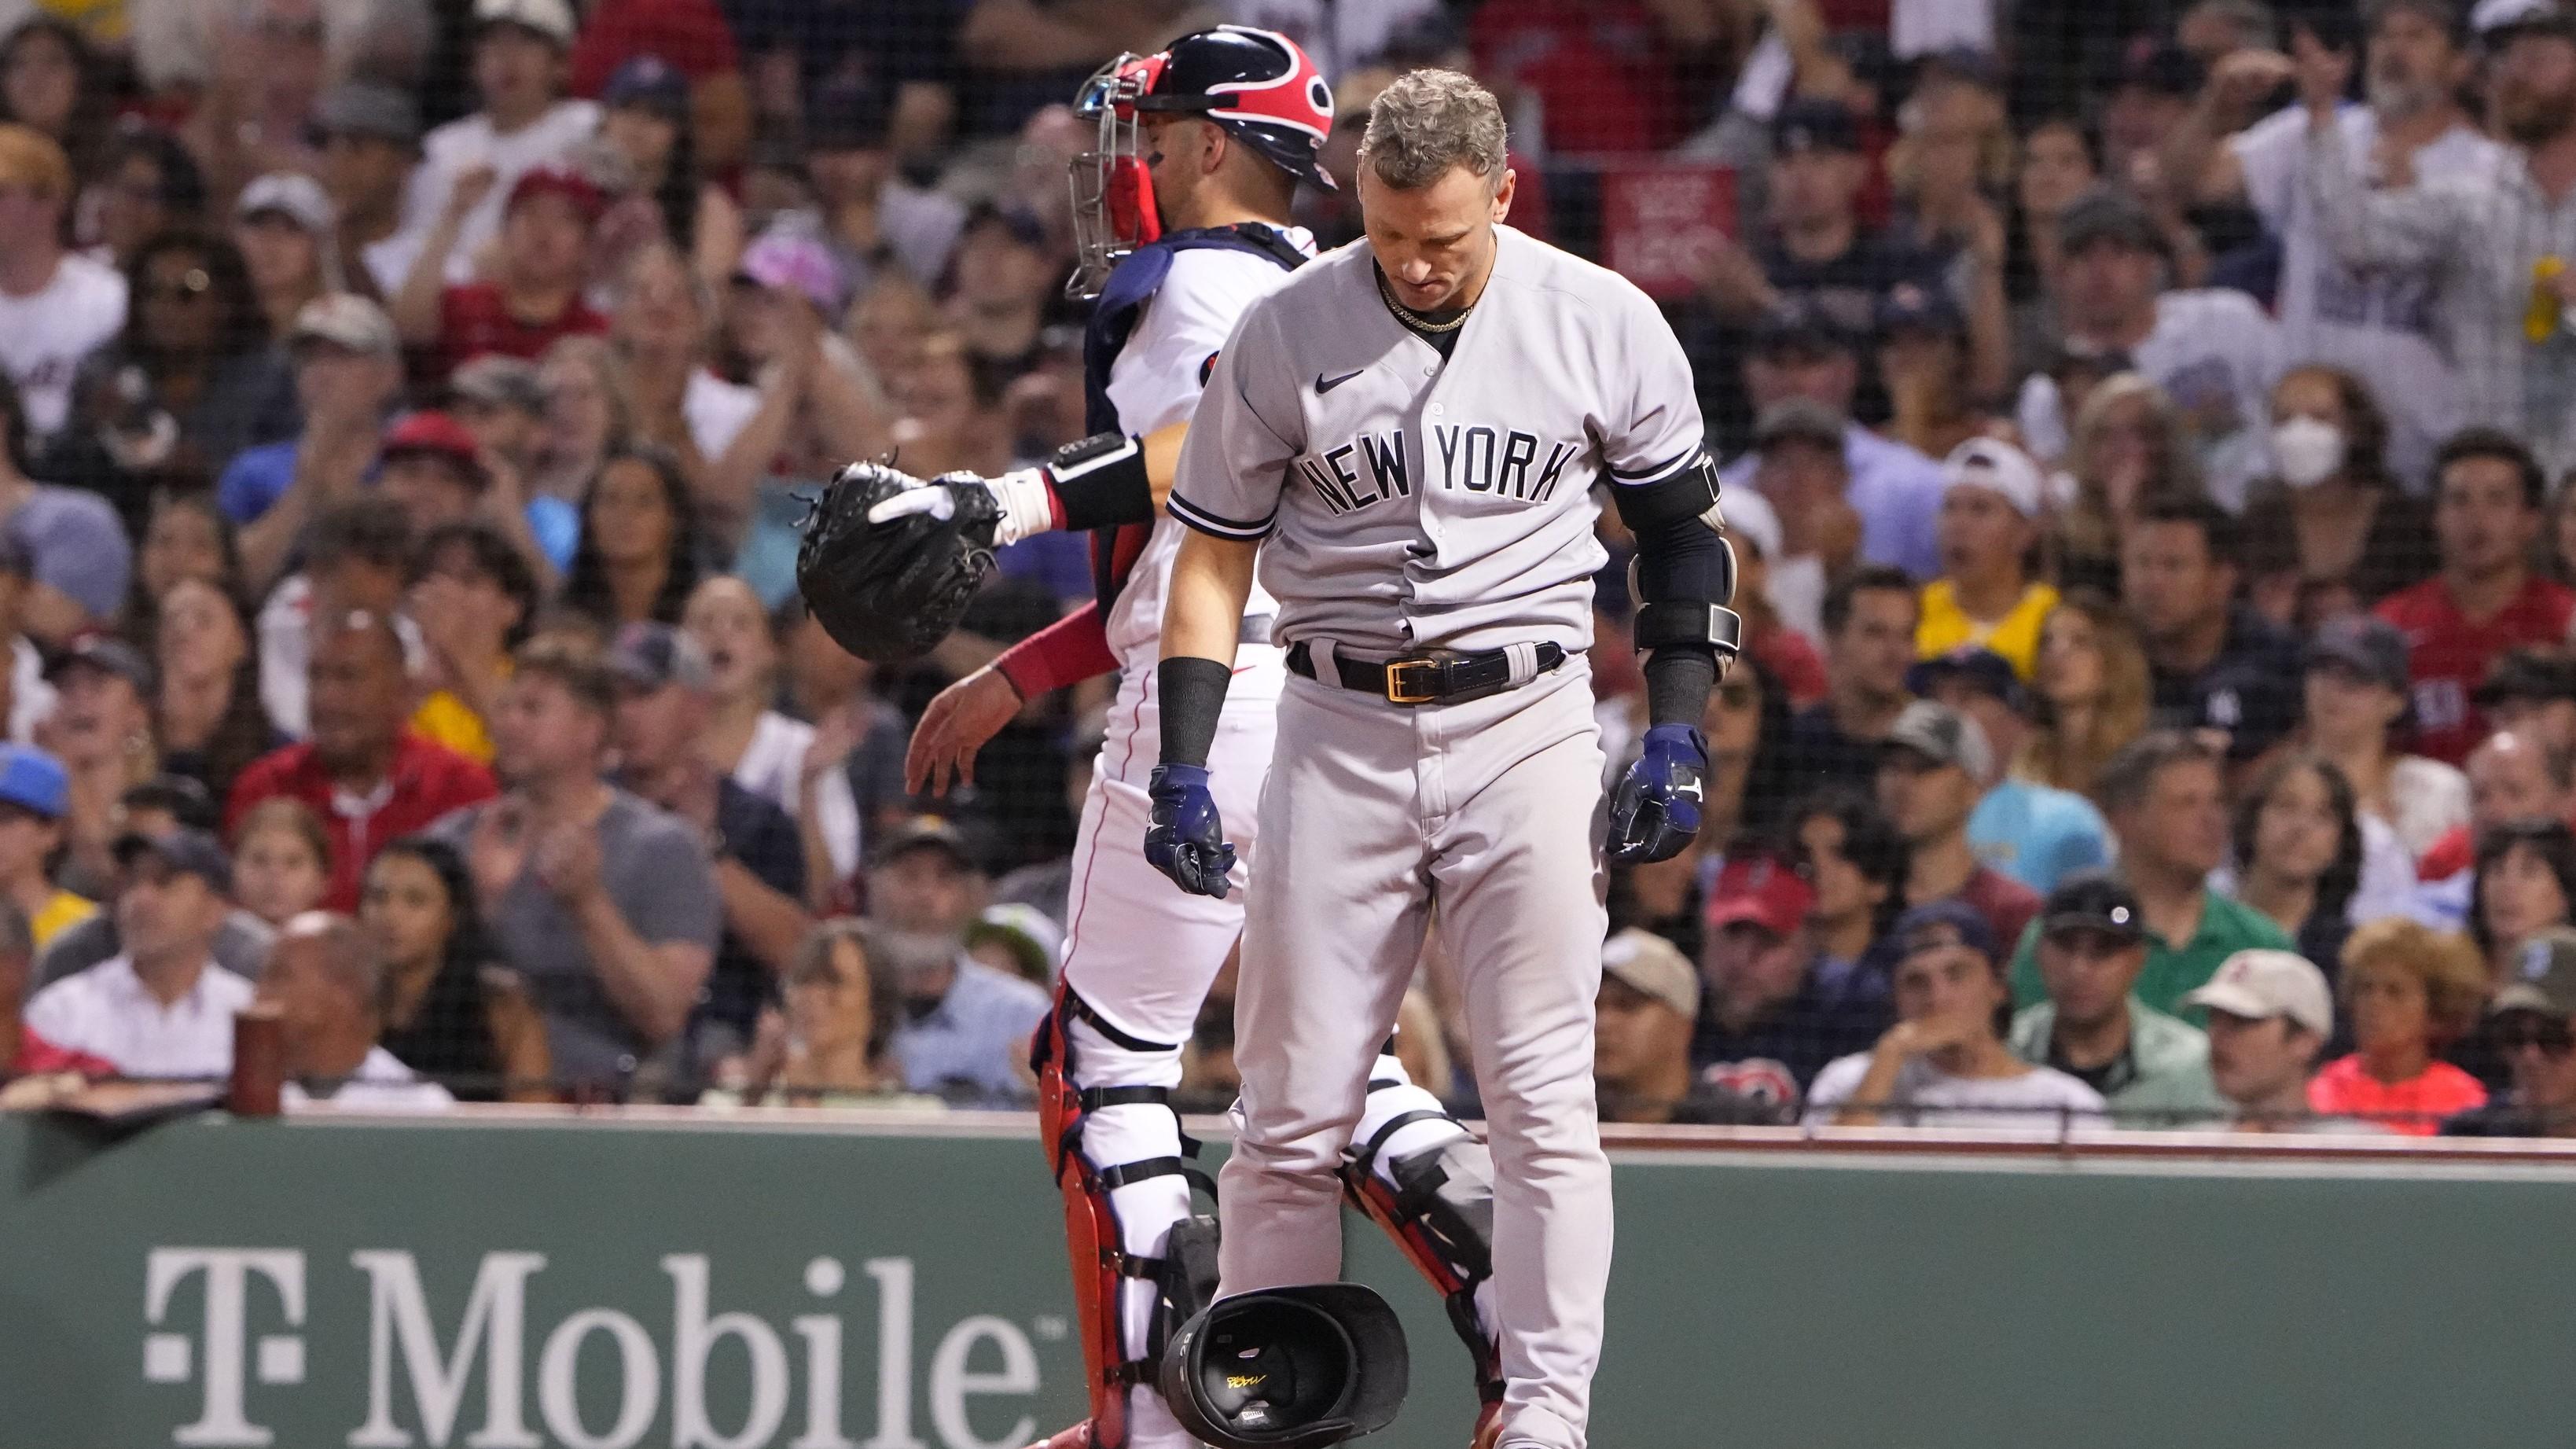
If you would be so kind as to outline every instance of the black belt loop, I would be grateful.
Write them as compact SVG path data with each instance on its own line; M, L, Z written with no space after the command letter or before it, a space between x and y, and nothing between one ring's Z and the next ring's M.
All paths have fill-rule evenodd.
M1362 660L1335 651L1335 682L1353 692L1375 695L1401 707L1453 702L1486 696L1513 687L1510 651L1497 649L1470 653L1439 651L1384 660ZM1301 640L1286 651L1285 662L1290 671L1307 679L1318 679L1310 643ZM1535 675L1545 675L1562 666L1568 657L1563 647L1551 642L1535 646Z

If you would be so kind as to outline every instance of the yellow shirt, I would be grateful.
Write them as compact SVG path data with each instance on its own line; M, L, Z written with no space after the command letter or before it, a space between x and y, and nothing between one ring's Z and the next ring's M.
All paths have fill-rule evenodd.
M412 729L425 738L488 765L494 759L494 748L481 716L450 691L440 690L430 695L421 705L411 720Z
M1933 658L1965 644L1983 645L2009 661L2019 677L2027 681L2033 674L2041 625L2060 600L2057 589L2044 583L2031 583L2013 608L2001 619L1990 624L1971 619L1960 609L1951 580L1939 579L1923 588L1917 638L1918 657Z
M96 902L59 888L29 922L34 944L40 952L60 933L80 924L95 915L98 909Z

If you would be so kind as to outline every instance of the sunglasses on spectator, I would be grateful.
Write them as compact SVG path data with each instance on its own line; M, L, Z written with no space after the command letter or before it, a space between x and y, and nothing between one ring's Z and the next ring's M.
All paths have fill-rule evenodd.
M2508 1056L2525 1049L2535 1048L2552 1057L2563 1056L2576 1049L2576 1035L2566 1021L2539 1018L2506 1023L2498 1030L2496 1038L2499 1051Z

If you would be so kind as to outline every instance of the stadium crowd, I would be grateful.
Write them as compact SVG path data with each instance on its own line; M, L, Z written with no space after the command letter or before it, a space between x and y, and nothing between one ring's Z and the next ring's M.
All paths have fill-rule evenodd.
M1334 191L1302 194L1299 218L1324 247L1358 236L1348 180L1369 97L1409 66L1464 68L1505 97L1521 183L1513 224L1652 278L1693 361L1741 570L1748 653L1711 699L1705 827L1689 853L1611 879L1597 1070L1605 1119L2576 1134L2576 13L2550 0L2127 0L2096 7L1882 0L0 0L0 748L0 1076L220 1077L239 1009L274 1006L298 1094L397 1108L476 1098L1016 1106L1063 937L1073 842L1106 693L1100 681L1027 700L958 787L934 796L905 767L910 726L936 692L1090 596L1087 541L1057 532L1009 546L962 631L917 665L876 669L841 651L798 607L792 566L807 499L847 459L998 474L1084 432L1083 331L1065 167L1092 139L1067 103L1100 63L1217 21L1283 29L1335 83ZM1606 512L1594 671L1613 778L1644 725L1622 537ZM1440 941L1405 1007L1399 1045L1417 1079L1471 1097ZM1189 1050L1193 1101L1230 1098L1231 1006L1222 983ZM1637 206L1640 182L1709 211Z

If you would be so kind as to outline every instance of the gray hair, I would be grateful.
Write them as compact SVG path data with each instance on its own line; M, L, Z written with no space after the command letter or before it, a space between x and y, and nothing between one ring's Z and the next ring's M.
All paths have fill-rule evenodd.
M1401 76L1387 86L1371 104L1359 152L1360 161L1371 168L1382 183L1399 191L1428 187L1459 165L1497 186L1507 160L1507 128L1498 102L1492 93L1467 75L1445 69L1419 69Z

